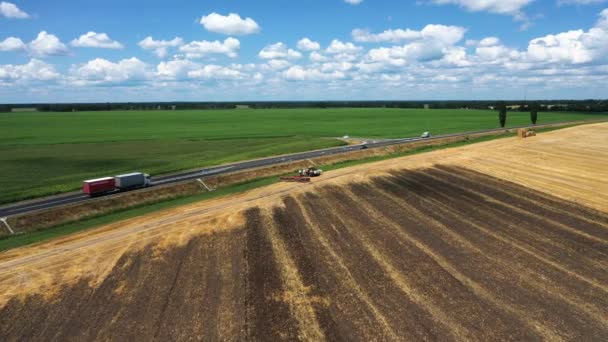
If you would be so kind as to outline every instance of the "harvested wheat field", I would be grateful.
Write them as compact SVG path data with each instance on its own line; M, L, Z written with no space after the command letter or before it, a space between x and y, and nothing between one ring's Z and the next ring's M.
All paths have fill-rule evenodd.
M54 241L0 254L0 336L3 341L70 340L365 340L606 340L608 329L608 124L594 124L545 133L528 139L503 139L329 172L310 184L278 184L235 196L208 201L121 222Z

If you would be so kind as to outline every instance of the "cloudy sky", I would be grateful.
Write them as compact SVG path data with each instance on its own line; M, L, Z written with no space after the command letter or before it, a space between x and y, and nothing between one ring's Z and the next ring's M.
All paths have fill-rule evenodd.
M0 103L47 102L283 100L370 100L505 99L608 98L608 0L429 0L407 1L383 0L228 0L220 1L112 0L100 1L64 0L12 0L0 2Z

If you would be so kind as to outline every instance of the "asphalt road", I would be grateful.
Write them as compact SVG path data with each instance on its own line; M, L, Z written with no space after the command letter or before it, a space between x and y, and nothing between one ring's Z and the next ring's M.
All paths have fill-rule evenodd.
M424 140L434 140L448 137L465 136L470 134L496 132L505 131L505 128L494 129L462 133L439 135L428 138L413 138L389 139L370 141L357 145L353 145L299 153L236 163L164 176L151 177L151 186L155 186L188 180L202 178L208 176L251 169L264 166L268 166L288 162L305 160L311 158L344 153L362 149L364 145L371 149L398 144L411 143ZM0 218L41 210L84 201L97 199L81 193L71 193L67 194L43 198L0 207ZM534 127L530 125L526 126L509 127L508 129L512 129L528 127ZM533 126L537 128L556 124L557 123ZM117 194L110 194L99 198L106 198Z

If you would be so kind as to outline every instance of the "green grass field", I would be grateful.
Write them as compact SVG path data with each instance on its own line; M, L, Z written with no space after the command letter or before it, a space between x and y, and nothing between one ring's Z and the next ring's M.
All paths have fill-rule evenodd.
M139 171L158 174L261 157L341 145L344 143L333 138L345 135L369 138L391 138L416 136L425 131L440 134L495 128L499 125L495 111L360 108L356 109L292 109L197 111L149 111L53 113L12 113L0 114L0 203L79 189L83 179L132 171ZM608 116L570 113L539 113L539 123L601 118ZM508 126L529 124L529 114L509 112Z

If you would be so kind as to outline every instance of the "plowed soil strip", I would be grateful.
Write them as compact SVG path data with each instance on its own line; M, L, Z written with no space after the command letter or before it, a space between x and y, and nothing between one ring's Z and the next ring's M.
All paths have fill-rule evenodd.
M141 340L181 340L200 335L206 339L221 339L238 340L245 336L243 311L244 283L237 280L242 278L243 257L231 258L225 253L234 250L243 250L244 234L242 230L233 234L220 234L192 240L186 245L164 253L163 258L159 260L153 248L147 248L137 254L128 254L121 258L105 280L95 289L90 288L86 280L66 288L51 302L34 295L23 302L16 299L8 303L1 311L0 335L6 340ZM11 325L9 320L21 318L32 324L18 327ZM219 271L223 266L232 269L226 274ZM231 312L222 314L226 309Z
M475 190L475 186L471 187L471 182L467 182L459 181L458 178L436 176L432 169L427 172L416 172L415 175L421 177L431 177L435 180L454 187L458 187L458 192L463 196L480 200L490 200L499 205L500 209L504 209L518 215L524 219L535 222L540 221L544 222L544 225L551 227L556 230L561 230L564 234L578 235L590 240L599 247L608 247L608 231L601 226L580 221L570 225L566 224L560 219L565 219L559 215L553 215L541 207L528 202L522 203L518 196L511 196L505 195L498 191L479 190ZM571 237L582 240L576 236ZM568 219L567 221L572 221L572 219ZM483 183L483 180L478 181Z
M291 312L298 323L300 334L299 338L302 340L309 340L316 341L324 339L324 335L321 329L314 310L312 303L315 299L310 296L309 292L309 288L304 286L300 275L293 259L279 235L275 224L269 215L265 215L264 220L269 240L270 239L276 260L280 261L278 264L284 286L284 291L281 297L276 300L283 300L290 306Z
M260 209L250 209L246 214L247 221L246 225L247 237L246 253L247 265L247 311L246 315L247 327L247 335L253 340L297 340L300 335L298 328L298 322L293 318L288 304L281 300L285 290L275 256L273 252L272 243L266 231Z
M596 291L604 286L584 279L559 265L541 258L532 252L521 247L519 242L508 237L497 234L497 229L500 225L487 226L491 220L482 220L478 222L475 204L451 201L449 197L443 203L429 196L427 191L423 197L419 197L425 207L444 222L450 223L450 227L458 227L457 234L474 244L479 251L492 259L506 269L512 269L515 274L519 274L520 279L528 279L532 285L550 289L553 294L564 294L566 300L571 299L581 307L596 312L596 317L608 317L608 305L604 291ZM589 285L598 286L595 290ZM560 266L555 268L551 266Z
M603 321L606 326L606 301L605 293L589 288L588 283L580 283L577 278L573 281L564 281L564 276L571 275L552 272L545 265L540 264L528 272L528 268L535 264L528 256L515 254L512 258L502 261L507 256L513 254L511 250L505 248L509 246L520 248L519 243L509 244L500 243L493 246L494 239L482 238L479 233L489 233L495 225L484 228L479 225L475 225L471 221L475 215L469 210L458 209L454 211L450 209L456 205L475 207L475 204L464 201L455 201L450 196L444 204L438 206L434 202L434 194L429 191L396 192L399 197L409 196L414 193L422 203L419 208L426 217L435 217L442 222L446 223L449 227L459 227L457 234L465 237L483 250L483 254L488 256L497 255L492 259L507 269L511 268L511 264L517 260L521 260L519 265L524 267L514 269L514 278L520 272L519 278L527 279L521 275L528 273L531 277L537 279L532 282L541 287L543 291L551 289L550 293L578 308L595 319ZM386 188L398 189L394 182ZM468 231L471 224L477 229ZM547 276L555 281L548 281ZM440 185L435 182L428 184ZM485 220L484 225L491 221ZM491 233L489 237L496 237ZM544 275L539 278L537 274Z
M322 242L314 238L312 228L301 211L297 202L293 198L289 197L284 200L285 208L275 208L273 216L278 228L279 233L290 251L301 275L305 286L309 288L310 296L317 299L311 303L314 308L320 324L326 338L331 341L354 340L359 337L365 337L363 328L380 324L366 318L374 316L363 296L347 296L348 293L353 292L357 293L358 288L349 288L351 278L347 275L340 277L344 272L339 266L339 261L333 260L331 254L327 252Z
M328 231L329 239L334 246L340 246L339 251L350 264L353 274L357 274L359 283L366 287L371 294L381 292L383 296L372 296L372 299L390 323L393 329L403 335L410 331L417 331L407 326L415 324L420 332L425 332L433 335L450 333L440 339L465 337L466 333L460 326L450 321L443 312L439 311L430 301L426 301L424 297L410 288L405 282L395 282L383 261L375 257L373 251L356 237L354 233L337 218L329 206L325 205L320 197L311 194L304 196L307 198L306 205L314 213L314 217L319 220L319 226L327 229L331 227Z
M478 252L467 242L454 235L446 235L448 228L435 219L428 213L421 215L422 212L410 212L418 218L429 223L428 229L413 229L409 226L408 232L423 244L423 248L439 262L450 270L452 274L466 282L481 295L488 300L494 301L497 306L517 312L523 316L547 338L567 338L572 335L579 325L589 325L590 323L581 318L567 316L563 317L553 316L554 312L564 310L570 312L573 308L547 294L541 289L529 288L524 291L513 276L507 278L503 269ZM363 189L355 187L356 194L367 200L385 217L397 223L407 219L403 212L403 208L387 200L382 201L382 196L368 195L374 193L373 189ZM595 331L603 331L594 320L591 324ZM566 317L570 320L571 324L564 324ZM498 283L489 279L501 279Z
M430 217L437 217L443 222L448 223L450 227L459 227L453 234L467 239L478 252L485 255L506 270L511 270L515 277L527 282L526 286L542 288L591 316L606 325L606 317L608 317L608 302L604 291L597 289L602 289L603 285L580 278L568 270L554 263L550 262L529 251L522 248L517 241L502 237L496 234L493 229L496 225L488 226L489 220L481 221L481 224L474 223L477 213L470 208L476 208L475 204L468 204L463 206L462 202L455 202L448 199L443 203L432 198L428 191L418 198L421 202L423 210L429 210L424 214ZM400 187L393 182L390 182L392 187ZM550 266L559 266L557 269ZM399 192L400 197L405 196Z
M369 204L373 203L383 208L375 207L369 214L377 221L382 222L389 227L394 227L405 239L410 241L418 248L430 257L454 279L470 289L475 295L512 315L525 317L522 309L498 297L485 285L459 270L458 263L451 254L442 238L436 236L433 241L426 241L434 239L429 237L420 239L415 230L421 229L423 236L430 234L426 229L439 222L422 218L419 212L412 213L411 210L403 214L398 218L385 218L386 211L394 211L387 199L382 200L379 194L374 195L372 191L369 199L360 196L359 191L368 192L367 189L353 187L353 191L360 200L367 200ZM559 336L555 334L551 328L537 320L532 320L528 316L524 321L527 325L527 329L536 330L536 333L546 338L560 340ZM465 245L457 248L455 253L469 254L471 247ZM477 258L473 256L468 256L469 262L477 262Z
M369 216L369 210L353 197L349 196L339 187L323 192L323 198L333 203L338 219L345 222L344 226L356 231L367 247L373 250L373 255L383 266L394 282L410 287L410 291L419 293L436 308L434 312L444 315L443 320L452 321L451 325L456 332L460 331L459 339L464 338L468 340L477 339L483 340L510 336L526 340L541 338L529 330L513 329L526 323L514 315L510 315L477 296L467 286L455 281L452 275L443 268L407 237L373 216ZM359 213L349 212L352 207L361 208ZM483 326L478 323L484 321Z
M382 301L378 302L372 285L377 278L384 276L373 267L363 270L357 267L364 267L365 263L362 263L362 258L349 242L349 237L341 234L337 227L330 223L329 224L313 210L319 208L314 203L314 198L305 198L298 205L305 219L309 224L314 239L318 240L331 257L328 264L336 266L337 271L336 276L346 289L338 298L347 300L335 302L339 309L352 314L359 312L359 317L355 319L356 329L363 340L376 338L392 340L397 340L399 335L395 329L400 327L405 331L401 336L418 335L427 335L427 331L417 331L413 329L405 329L414 323L406 319L401 320L401 324L396 324L394 319L386 314ZM366 305L359 307L353 304L353 299L343 296L353 292ZM412 310L415 315L418 310L413 306ZM409 306L410 302L405 299L404 304Z
M520 214L524 209L513 211L508 209L521 205L515 203L505 206L502 201L487 194L472 193L465 187L442 181L441 179L430 177L426 174L421 172L412 172L396 176L396 183L402 181L411 186L418 186L425 192L433 194L430 198L440 198L445 203L453 203L452 206L474 213L469 220L482 224L491 220L496 223L494 231L500 232L506 230L508 238L516 240L518 245L527 246L536 253L563 265L569 265L584 277L598 282L597 277L605 277L604 282L608 280L607 269L608 254L601 248L595 240L591 241L579 235L553 227L551 222L534 218L522 218ZM526 206L526 210L534 211L536 207ZM513 201L517 199L512 197L507 200Z
M604 213L567 201L548 196L541 192L526 188L507 181L494 178L475 171L462 168L439 164L428 170L428 174L434 175L441 178L448 179L458 179L458 183L466 183L467 187L481 191L479 192L489 191L495 193L499 193L501 197L516 197L522 204L529 205L542 209L542 214L547 214L560 220L560 222L568 223L572 227L577 228L581 222L592 227L603 228L608 229L608 216Z

